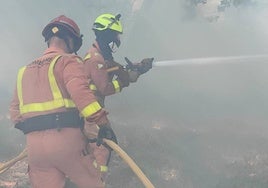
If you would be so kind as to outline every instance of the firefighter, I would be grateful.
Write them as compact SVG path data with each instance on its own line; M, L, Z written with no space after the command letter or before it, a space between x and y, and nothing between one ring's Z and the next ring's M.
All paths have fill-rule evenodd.
M90 82L90 88L95 91L95 95L97 96L98 100L102 107L104 107L104 101L106 96L112 95L121 92L123 88L128 87L131 82L136 82L139 76L147 72L152 68L152 64L153 58L147 58L143 59L140 63L133 64L129 64L127 68L116 62L113 57L113 53L115 52L115 49L119 47L121 42L120 40L120 36L123 32L123 28L120 19L121 15L103 14L96 18L93 25L93 30L95 34L96 38L94 42L86 54L84 60L84 65L86 73ZM111 152L103 145L99 147L94 143L96 133L98 130L98 126L90 123L86 122L85 128L88 139L89 137L89 142L90 148L94 148L92 151L93 158L94 156L96 160L96 166L101 170L103 175L107 170L107 168ZM108 72L113 68L117 68L112 72Z
M120 19L121 15L119 14L115 16L111 14L102 14L96 18L92 28L95 34L96 39L88 51L84 59L85 63L85 70L88 77L91 81L90 88L95 91L101 105L104 106L104 102L105 96L109 96L122 91L123 88L128 87L130 82L136 82L139 76L147 72L152 68L152 64L153 58L145 58L139 63L131 66L133 67L128 66L127 68L116 62L113 57L113 54L120 45L121 43L120 36L123 32L123 28ZM112 67L118 67L119 69L110 73L106 70ZM116 74L117 78L115 80L114 77Z
M97 101L93 93L88 87L88 81L83 69L82 59L76 54L82 44L82 36L79 28L73 20L63 15L59 15L44 27L42 34L48 46L41 57L34 60L29 64L19 69L14 95L10 105L10 113L11 119L14 123L16 128L22 131L26 136L26 145L28 154L29 174L30 182L32 187L41 188L57 188L64 187L66 176L80 188L101 188L105 186L101 178L100 173L95 167L93 161L88 153L86 146L86 140L81 130L84 124L84 119L90 122L97 124L99 128L97 139L98 145L103 144L102 138L107 138L116 141L116 137L110 126L107 117L107 113Z

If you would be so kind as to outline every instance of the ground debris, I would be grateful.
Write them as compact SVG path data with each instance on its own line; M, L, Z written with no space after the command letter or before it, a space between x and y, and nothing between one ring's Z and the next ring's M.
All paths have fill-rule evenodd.
M18 186L17 182L13 182L5 181L0 180L0 188L17 188Z
M2 174L0 174L0 188L23 188L30 187L27 171L28 166L27 159L25 159L23 160L18 162L9 169Z

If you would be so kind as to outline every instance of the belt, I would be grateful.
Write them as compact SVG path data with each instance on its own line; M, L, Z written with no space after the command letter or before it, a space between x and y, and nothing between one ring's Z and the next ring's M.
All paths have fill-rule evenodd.
M79 116L79 112L77 111L71 111L67 112L55 113L52 114L42 115L26 119L24 122L17 123L14 127L20 130L25 134L35 131L40 131L50 129L56 129L61 130L59 129L67 127L82 128L84 125L84 120L83 118Z

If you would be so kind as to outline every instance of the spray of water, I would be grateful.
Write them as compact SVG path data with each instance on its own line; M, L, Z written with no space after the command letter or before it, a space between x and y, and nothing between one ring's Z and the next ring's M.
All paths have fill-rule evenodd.
M171 60L167 60L154 62L153 66L170 66L189 65L200 65L215 64L238 63L257 62L268 62L268 55L264 54L265 55L258 55L238 56L220 57L216 57L196 58L185 59Z

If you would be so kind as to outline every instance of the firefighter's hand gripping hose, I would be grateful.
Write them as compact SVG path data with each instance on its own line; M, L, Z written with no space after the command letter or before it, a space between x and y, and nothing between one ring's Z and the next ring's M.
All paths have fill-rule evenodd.
M152 68L153 64L154 58L145 58L139 63L133 63L126 57L125 56L125 60L127 63L126 69L133 71L137 71L139 74L140 75L141 75L147 72Z
M132 170L137 176L144 185L147 188L154 188L154 186L137 165L125 151L119 147L116 143L111 140L105 139L104 137L103 141L111 148L128 164ZM0 163L0 174L4 172L14 165L17 162L27 157L27 149L25 148L18 156L4 163Z
M109 124L107 124L99 126L99 132L98 130L97 140L96 142L97 146L101 146L99 145L103 144L105 145L104 141L103 139L105 138L111 140L117 144L118 144L116 136L113 130L110 126Z

